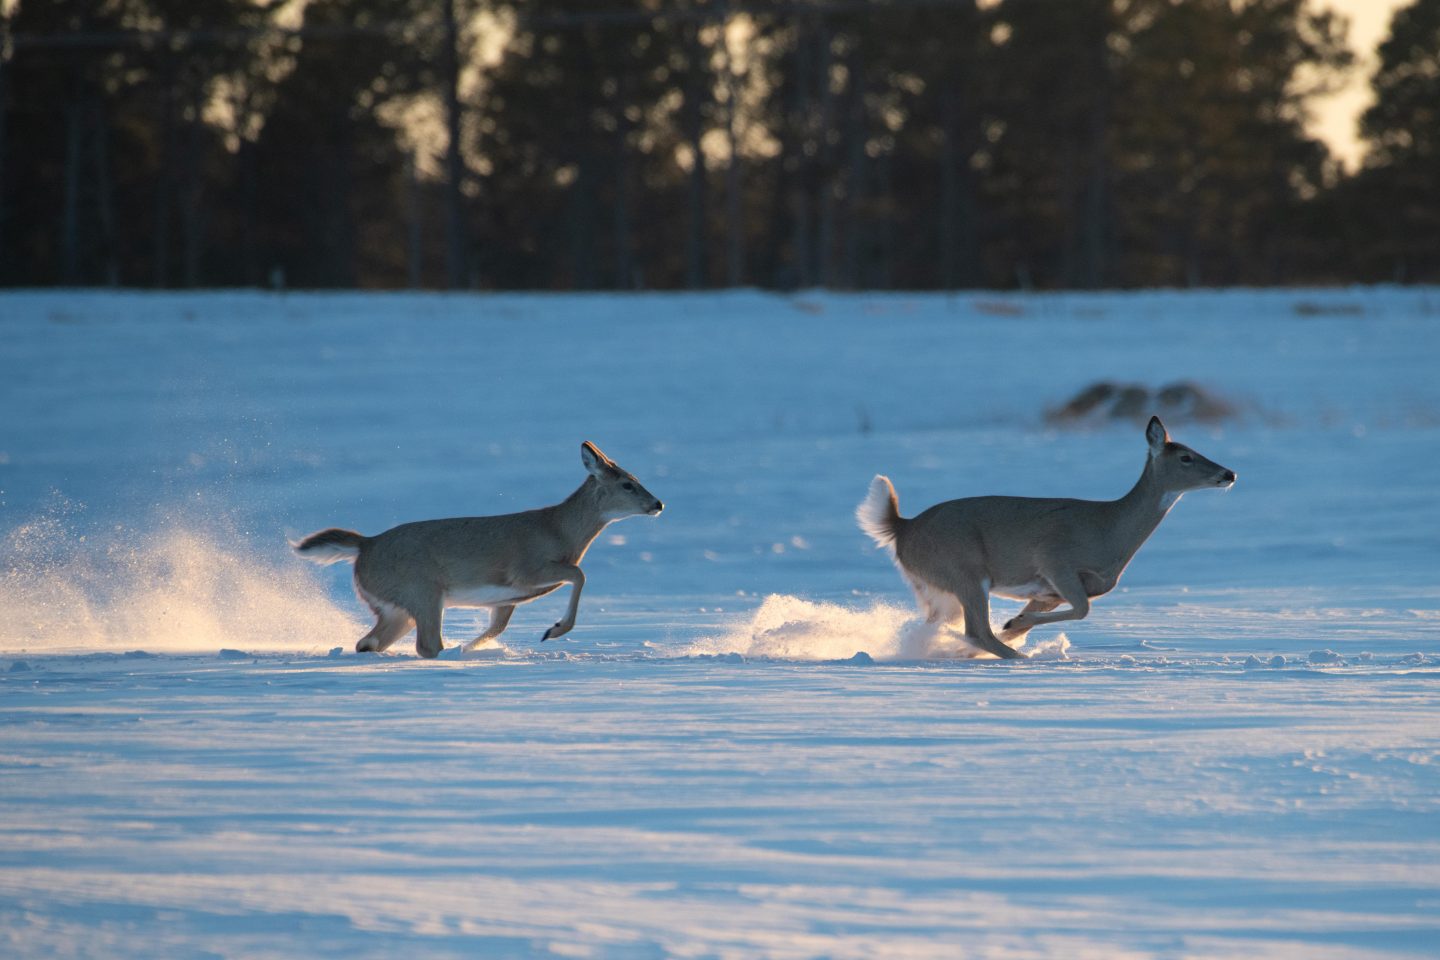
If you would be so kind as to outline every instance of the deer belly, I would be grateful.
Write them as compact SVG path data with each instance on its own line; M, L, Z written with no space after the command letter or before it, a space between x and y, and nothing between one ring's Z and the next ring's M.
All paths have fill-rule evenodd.
M1006 598L1018 600L1047 599L1058 599L1053 587L1047 582L1042 580L1037 580L1014 585L993 585L989 592Z
M537 588L497 585L483 585L459 587L453 587L444 594L443 605L447 607L490 607L520 604L533 600L556 589L558 584Z

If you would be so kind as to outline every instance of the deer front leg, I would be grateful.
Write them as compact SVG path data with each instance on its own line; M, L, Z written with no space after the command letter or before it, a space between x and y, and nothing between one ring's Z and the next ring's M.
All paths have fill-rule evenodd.
M552 563L547 566L544 577L546 582L559 583L571 583L573 587L568 608L563 618L546 631L542 638L542 642L562 636L570 631L574 627L580 598L585 582L585 577L578 565Z
M443 607L439 597L434 597L414 612L417 634L416 650L419 656L428 659L437 658L443 648L442 626L443 618Z
M963 608L965 625L965 636L972 644L1000 659L1025 659L1025 654L1015 650L995 636L989 618L988 580L977 582L967 577L960 577L955 582L955 595Z

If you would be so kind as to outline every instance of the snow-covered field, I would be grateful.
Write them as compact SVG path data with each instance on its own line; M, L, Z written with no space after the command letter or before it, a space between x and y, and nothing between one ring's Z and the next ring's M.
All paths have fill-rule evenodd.
M1436 957L1440 936L1440 290L1364 290L1099 295L491 296L17 293L0 299L0 957ZM941 499L987 493L1115 498L1136 480L1146 452L1140 424L1048 427L1044 415L1094 381L1197 382L1238 407L1222 424L1170 422L1172 435L1239 473L1234 491L1188 494L1086 620L1033 633L1026 662L961 659L953 639L918 645L913 602L892 564L854 527L853 510L876 471L894 478L907 516ZM343 567L317 569L291 556L285 540L333 524L373 533L414 518L509 512L559 500L581 481L580 440L591 439L667 502L665 514L613 525L592 548L577 629L560 642L537 642L565 605L567 589L518 611L500 648L421 662L407 638L384 657L350 652L367 625ZM485 614L457 609L445 621L451 644L478 633Z

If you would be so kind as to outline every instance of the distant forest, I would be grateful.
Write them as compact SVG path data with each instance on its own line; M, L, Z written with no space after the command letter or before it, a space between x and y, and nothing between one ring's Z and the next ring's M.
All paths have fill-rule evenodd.
M1440 0L1419 0L1396 14L1371 80L1377 103L1363 116L1364 164L1348 173L1305 128L1314 99L1355 68L1343 19L1306 0L516 0L19 0L0 21L0 284L11 286L386 288L593 290L828 287L837 289L1090 288L1440 281Z

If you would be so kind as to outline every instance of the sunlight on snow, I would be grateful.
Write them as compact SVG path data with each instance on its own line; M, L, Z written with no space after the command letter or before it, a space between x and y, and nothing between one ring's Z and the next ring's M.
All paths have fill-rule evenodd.
M841 660L863 653L877 660L912 660L992 658L968 644L953 625L930 624L915 616L913 610L878 601L863 609L807 600L789 595L770 595L748 618L735 622L724 635L700 640L686 652L690 655L737 653L747 657L802 660ZM1028 649L1029 656L1064 658L1070 643L1063 633Z
M247 552L242 540L182 527L148 532L120 529L105 538L76 536L62 519L47 516L15 528L0 543L0 652L146 651L151 652L207 651L237 646L251 651L317 651L364 630L355 618L335 604L309 570L297 564L271 563Z

